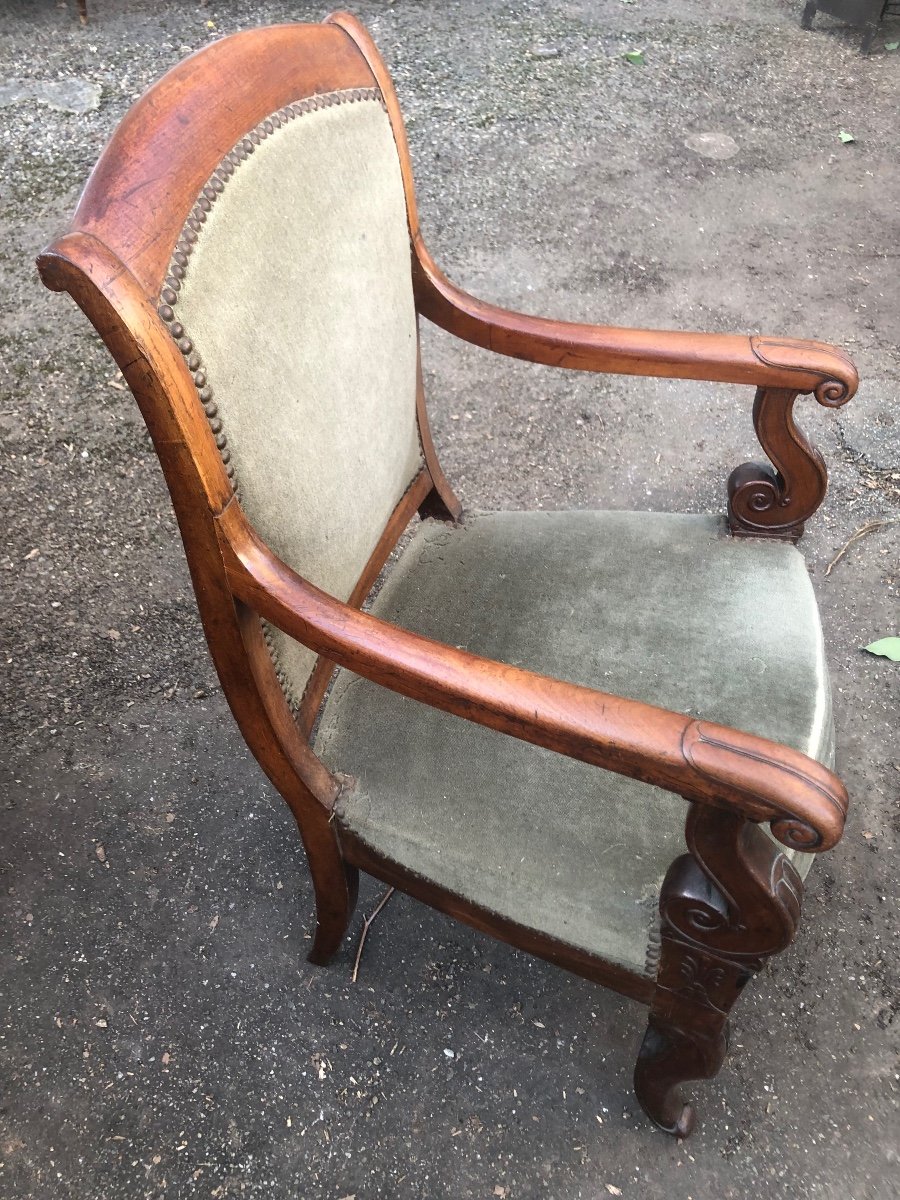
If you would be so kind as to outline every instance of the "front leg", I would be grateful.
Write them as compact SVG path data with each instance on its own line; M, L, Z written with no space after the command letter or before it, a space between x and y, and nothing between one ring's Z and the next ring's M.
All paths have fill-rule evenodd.
M754 825L717 810L694 808L688 820L688 843L693 851L675 861L667 873L660 896L661 948L656 990L634 1077L635 1092L644 1111L663 1131L686 1138L694 1127L694 1109L683 1099L679 1085L689 1080L711 1078L719 1071L726 1053L728 1015L744 988L771 955L789 944L799 920L800 878L776 845ZM727 883L716 878L724 865Z
M664 1131L680 1137L688 1137L695 1123L694 1109L682 1097L680 1085L689 1080L711 1078L719 1071L727 1051L727 1015L748 981L763 964L762 957L714 954L702 949L692 936L685 937L679 930L679 914L687 914L702 930L728 921L728 905L690 854L674 862L667 874L660 897L662 935L657 987L635 1071L635 1091L646 1114Z

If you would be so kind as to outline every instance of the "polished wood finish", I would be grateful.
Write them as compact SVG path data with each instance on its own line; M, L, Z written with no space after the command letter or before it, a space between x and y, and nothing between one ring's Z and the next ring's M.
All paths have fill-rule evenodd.
M436 324L464 340L499 353L547 365L587 371L748 384L769 387L793 388L795 392L815 393L821 402L836 407L854 394L858 381L854 366L842 352L825 343L720 334L632 329L555 321L508 311L471 297L446 279L432 260L419 233L415 246L414 276L418 309Z
M185 361L156 308L174 247L205 182L235 143L279 108L312 94L346 88L379 87L392 123L406 192L413 277L418 313L479 346L550 365L756 385L756 431L775 469L745 465L734 472L729 486L731 525L739 535L794 537L825 494L825 466L792 423L795 396L810 392L828 406L845 402L856 387L856 372L843 354L821 343L736 336L656 332L578 325L510 313L469 297L441 276L422 240L403 121L390 78L366 30L348 14L334 14L324 25L260 28L217 41L171 71L136 104L115 133L86 186L69 231L39 257L46 286L72 295L104 340L141 407L170 489L210 650L229 704L248 745L295 815L308 856L317 903L313 961L324 962L338 948L354 908L358 869L363 869L463 921L650 1005L650 1027L636 1072L637 1093L650 1116L669 1132L686 1133L691 1120L677 1089L683 1080L712 1073L723 1057L724 1018L746 978L791 939L801 892L792 867L757 826L765 820L785 847L815 851L830 849L842 834L848 797L838 777L800 753L761 738L488 660L409 633L359 610L414 513L458 520L461 508L441 469L428 427L420 365L417 383L417 412L425 465L395 509L347 604L326 595L277 559L242 513ZM671 867L661 898L663 938L658 979L642 978L493 914L378 856L340 825L334 806L344 782L315 756L308 741L335 663L426 704L611 771L659 785L686 798L686 855ZM263 619L281 628L320 655L297 717L289 709L263 638Z
M115 252L150 296L158 295L177 240L189 212L214 169L240 138L272 113L293 101L331 90L373 87L376 80L348 37L332 26L291 25L253 29L222 39L186 58L158 81L124 117L94 169L75 212L72 227L95 236Z
M124 265L91 235L72 233L56 242L39 260L42 278L49 288L68 291L89 317L115 359L138 402L157 451L178 520L207 641L225 695L248 746L296 817L307 854L316 895L316 934L311 958L321 962L335 949L351 917L355 898L355 877L341 855L330 814L339 785L313 753L293 721L262 639L258 616L251 619L230 590L220 554L215 516L234 501L234 494L184 360L151 301Z
M827 470L821 455L808 441L793 421L793 406L798 394L794 389L758 388L753 410L753 419L759 440L773 465L746 462L735 469L728 480L728 517L733 535L784 538L796 541L802 534L805 522L816 510L824 498L827 488Z
M692 806L685 836L690 853L676 860L668 870L661 892L662 943L656 988L651 1002L649 1023L635 1070L635 1091L646 1113L665 1131L684 1138L694 1126L694 1110L681 1096L680 1084L686 1080L712 1077L725 1057L728 1013L753 975L761 969L768 958L790 945L799 923L802 881L791 863L758 828L735 815Z
M623 775L641 779L692 800L730 810L754 821L770 821L776 837L791 849L818 850L831 848L841 836L847 805L846 789L833 773L801 753L765 739L635 701L543 676L422 637L337 601L297 575L258 538L236 503L217 518L226 576L234 596L282 630L329 659L392 690L487 727Z
M798 540L806 520L819 507L828 486L824 462L793 421L793 404L798 394L813 394L821 405L837 407L851 399L859 383L854 365L842 351L821 342L730 335L629 329L558 322L508 311L472 298L447 280L433 262L419 232L414 235L414 277L418 309L426 317L453 334L483 348L533 362L580 370L758 385L753 417L760 444L775 467L747 462L733 471L728 484L728 509L731 532L740 536L762 536Z

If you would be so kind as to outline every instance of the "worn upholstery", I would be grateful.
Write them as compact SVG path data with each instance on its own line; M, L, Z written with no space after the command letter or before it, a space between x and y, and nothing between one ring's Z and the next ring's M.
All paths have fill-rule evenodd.
M211 389L213 428L231 461L240 502L264 540L293 568L332 595L347 600L397 502L422 464L415 414L417 336L411 282L409 239L399 162L388 117L373 94L337 93L323 106L279 122L229 174L198 231L174 310L198 357L201 380ZM315 655L273 630L270 641L286 688L294 702L302 695Z
M496 659L773 738L831 765L833 752L830 701L818 614L803 558L793 546L780 542L732 539L715 517L621 512L502 512L468 516L462 527L423 522L373 604L374 613L411 630ZM339 803L338 819L376 850L415 872L502 915L642 974L655 975L659 888L668 865L684 848L685 801L662 790L571 760L426 707L342 670L324 710L315 746L329 766L356 778Z

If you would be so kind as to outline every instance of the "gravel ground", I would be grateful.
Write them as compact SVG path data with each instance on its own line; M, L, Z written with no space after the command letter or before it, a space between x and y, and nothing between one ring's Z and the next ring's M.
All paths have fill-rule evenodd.
M858 648L897 629L900 525L882 527L853 547L826 578L826 566L856 528L900 511L897 386L900 375L898 52L857 57L858 34L821 16L814 34L799 30L800 1L648 0L357 3L394 71L410 132L425 228L439 262L473 293L533 312L630 324L813 336L847 345L865 380L858 398L837 414L806 404L802 414L831 466L832 491L803 542L823 614L835 688L840 768L854 802L844 842L813 871L799 940L750 990L733 1021L732 1053L717 1081L695 1088L704 1124L683 1146L653 1132L634 1104L628 1081L645 1020L640 1007L501 946L397 895L372 927L357 985L349 981L360 927L380 891L366 883L350 939L329 970L305 964L312 899L292 821L242 746L209 664L169 503L136 409L86 323L68 301L40 290L32 258L63 225L106 138L131 102L166 68L214 36L273 20L321 18L318 6L277 1L90 0L92 23L81 29L65 2L5 2L0 10L0 401L7 535L2 555L5 673L3 1025L0 1192L10 1198L265 1197L607 1197L724 1200L760 1194L802 1200L890 1200L900 1195L898 920L898 667ZM749 389L564 374L497 359L429 332L425 346L434 430L447 472L469 505L721 510L727 471L754 452ZM47 83L74 78L100 87L100 106L77 114L47 106ZM729 159L697 153L706 132L734 139ZM622 58L640 47L643 67Z

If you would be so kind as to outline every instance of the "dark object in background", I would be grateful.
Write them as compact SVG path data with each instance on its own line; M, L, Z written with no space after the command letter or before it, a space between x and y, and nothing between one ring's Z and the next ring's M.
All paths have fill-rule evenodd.
M807 0L801 19L802 28L811 29L814 18L820 9L831 16L863 28L864 32L860 48L861 54L869 54L880 24L886 16L900 16L900 0Z
M88 17L87 0L76 0L77 8L79 19L82 25L86 25L88 22ZM208 0L200 0L201 6L205 6Z

